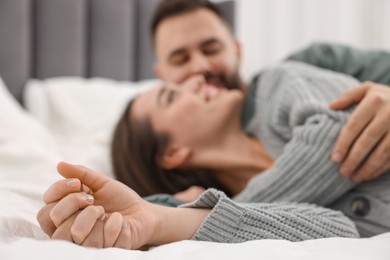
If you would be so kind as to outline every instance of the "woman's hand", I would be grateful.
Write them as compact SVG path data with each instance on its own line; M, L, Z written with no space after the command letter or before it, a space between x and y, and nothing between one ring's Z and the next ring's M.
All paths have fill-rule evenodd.
M82 166L76 166L64 163L58 163L58 172L67 179L61 180L53 184L44 194L44 200L47 205L38 212L38 220L43 230L54 238L59 238L74 241L76 244L100 247L107 247L116 246L131 249L137 249L149 242L154 234L158 217L151 213L148 203L140 198L138 194L123 184ZM98 242L94 241L90 242L91 238L96 237L101 232L101 238ZM91 235L96 232L95 236ZM70 229L69 236L67 234ZM103 238L103 230L105 235Z
M66 178L55 183L45 192L44 197L46 204L39 212L37 218L43 230L53 238L71 241L84 246L101 247L117 247L129 249L139 249L151 245L159 245L191 238L209 212L207 209L173 208L156 205L147 202L127 186L85 167L72 165L60 162L57 167L60 174Z
M377 177L390 168L390 88L383 85L377 84L370 82L365 82L360 87L351 89L346 91L336 100L330 104L330 108L335 109L344 109L356 103L359 103L357 107L346 124L343 128L332 152L332 160L337 163L341 163L340 172L345 176L350 176L356 182L371 180Z

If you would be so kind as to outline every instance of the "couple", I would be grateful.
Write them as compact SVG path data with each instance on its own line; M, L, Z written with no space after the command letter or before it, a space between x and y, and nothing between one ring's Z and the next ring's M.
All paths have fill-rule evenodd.
M360 84L354 78L296 62L288 62L263 70L248 87L239 77L240 49L223 17L214 5L205 0L164 0L157 8L152 25L152 32L157 62L155 68L156 73L165 83L139 96L129 103L115 130L112 147L113 165L118 178L128 186L81 166L59 163L58 170L64 179L53 184L44 194L45 205L37 215L43 229L53 238L64 239L87 246L136 249L187 239L221 242L239 242L256 239L287 239L292 241L337 236L353 237L368 236L390 231L390 206L388 148L390 142L388 113L390 96L389 89L379 84L368 83L356 89L346 90ZM149 203L140 197L156 193L176 193L187 189L178 196L189 203L176 208ZM342 93L340 99L332 104L332 108L345 108L353 103L362 100L355 110L330 110L327 104ZM207 189L204 193L194 192L193 185ZM379 102L371 105L371 99Z

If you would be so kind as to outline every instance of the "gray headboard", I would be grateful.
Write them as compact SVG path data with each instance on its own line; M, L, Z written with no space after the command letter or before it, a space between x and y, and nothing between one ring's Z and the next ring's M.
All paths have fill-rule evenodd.
M149 40L149 25L150 17L158 0L0 0L0 74L13 95L21 101L24 84L28 78L36 78L41 79L59 76L105 77L119 80L129 80L133 81L155 77L150 67L154 59ZM233 26L234 24L234 0L227 0L218 4Z

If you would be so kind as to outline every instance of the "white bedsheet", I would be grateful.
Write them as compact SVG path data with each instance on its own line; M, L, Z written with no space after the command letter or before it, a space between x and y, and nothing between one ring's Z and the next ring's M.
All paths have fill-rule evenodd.
M223 244L204 242L184 241L158 247L146 252L115 249L100 249L84 248L65 241L48 240L47 235L40 229L36 219L36 213L43 204L41 200L42 193L51 183L59 178L55 170L57 162L61 160L84 164L112 176L108 158L108 150L109 138L118 113L123 109L126 99L156 83L151 81L134 84L141 86L136 89L121 88L130 84L100 79L88 80L73 78L63 78L46 81L33 81L29 83L25 98L29 113L25 112L10 95L0 81L0 259L146 259L305 259L377 259L390 260L390 233L367 239L352 239L336 238L322 239L293 243L286 241L264 240L235 244Z

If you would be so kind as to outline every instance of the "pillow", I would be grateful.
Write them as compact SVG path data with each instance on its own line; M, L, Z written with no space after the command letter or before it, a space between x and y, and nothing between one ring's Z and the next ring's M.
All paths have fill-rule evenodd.
M36 213L43 203L42 199L42 195L44 191L50 184L59 179L59 175L56 172L56 165L61 158L56 147L55 143L48 130L39 122L25 111L9 92L3 81L0 79L0 209L0 237L11 239L19 236L38 237L45 237L44 233L38 228L38 224L36 220Z
M4 142L10 140L18 142L31 142L29 141L38 142L46 142L48 133L44 127L36 120L27 113L20 105L8 90L0 76L0 126L0 142Z
M76 77L60 77L43 80L32 79L27 82L24 94L25 108L37 119L50 130L60 150L63 160L88 166L109 176L114 177L110 159L110 146L112 133L115 125L130 99L158 84L159 80L148 80L137 82L125 82L102 78L96 78L88 79Z

